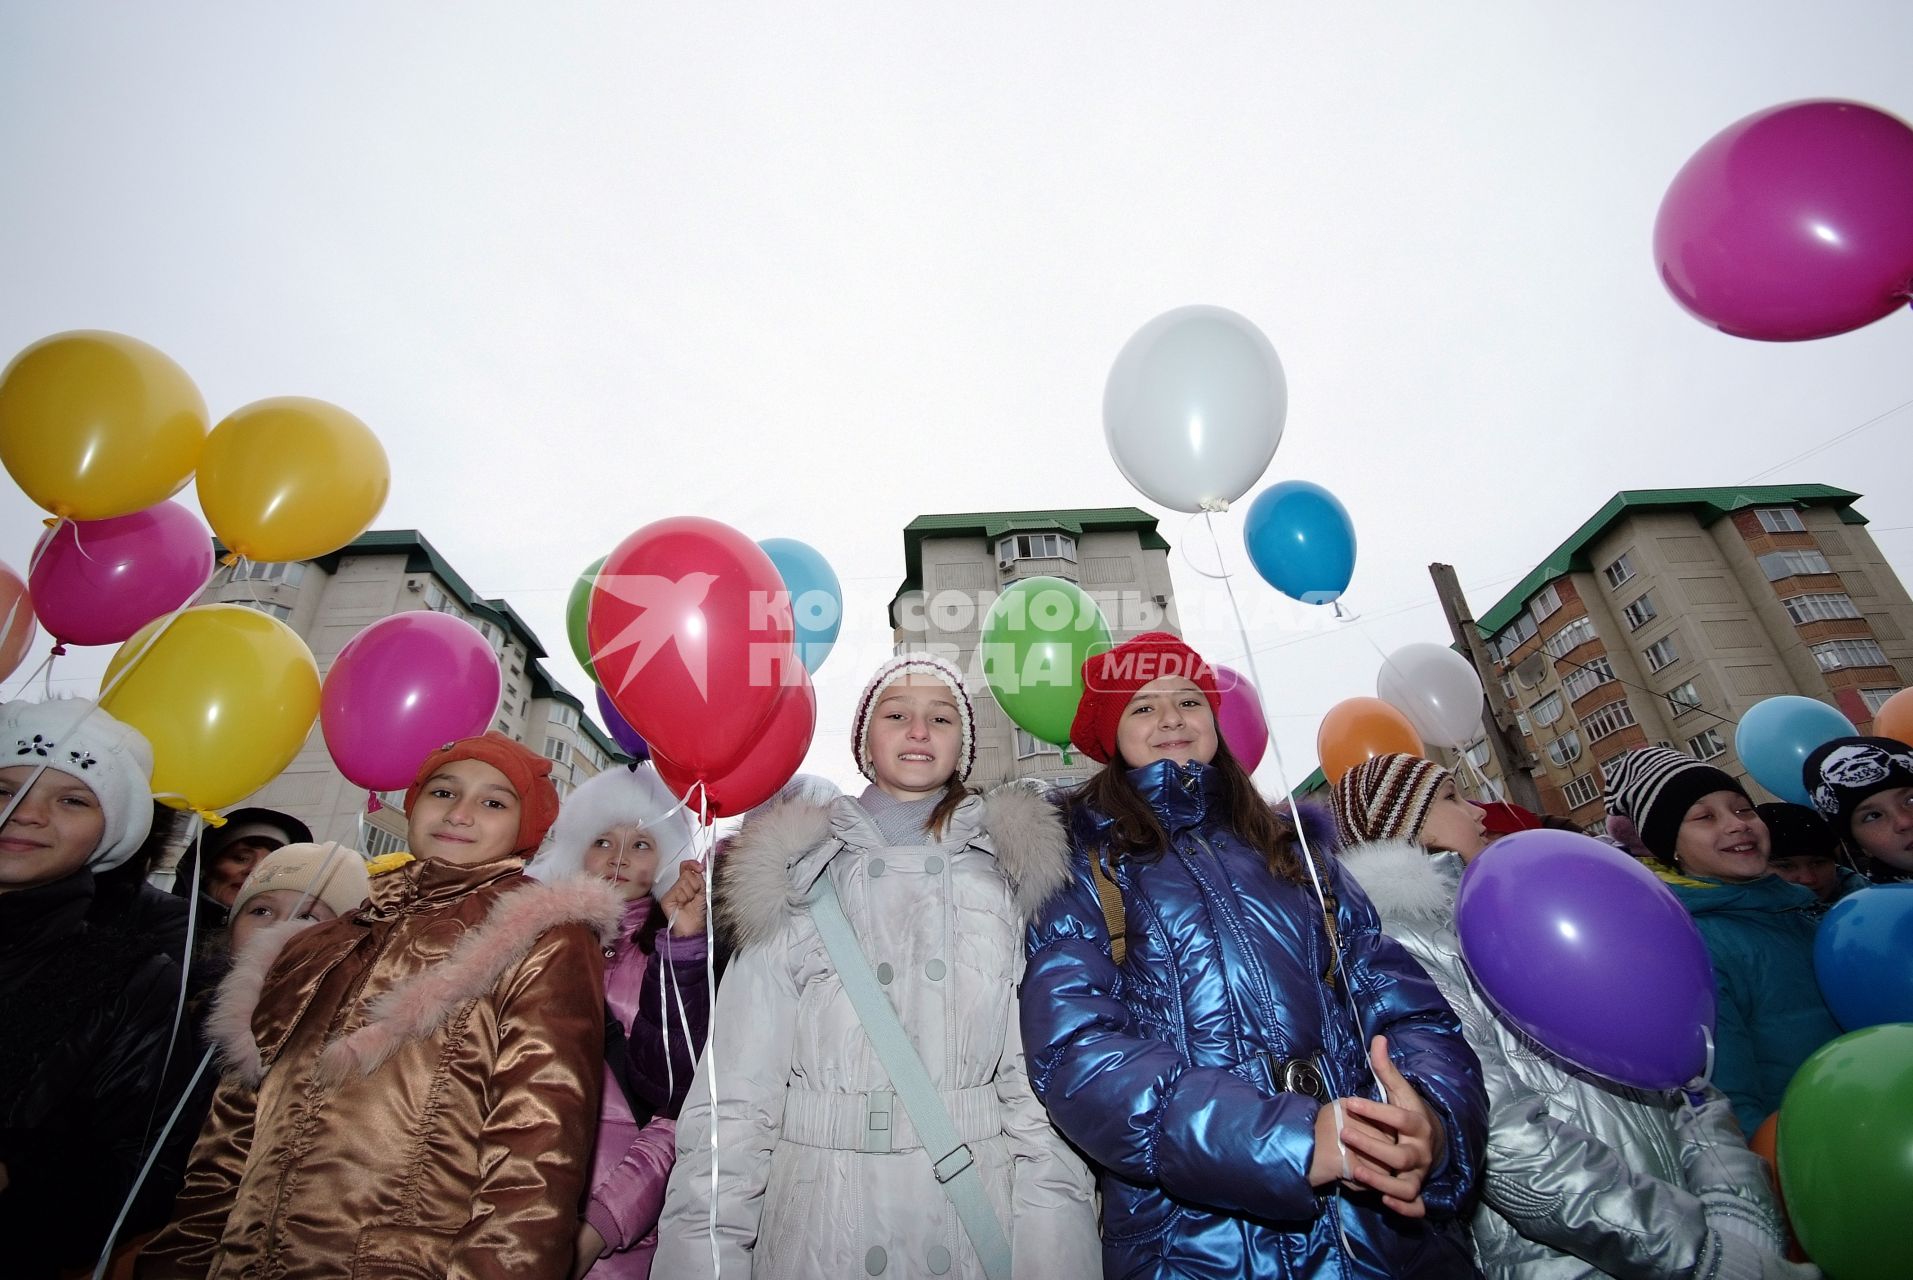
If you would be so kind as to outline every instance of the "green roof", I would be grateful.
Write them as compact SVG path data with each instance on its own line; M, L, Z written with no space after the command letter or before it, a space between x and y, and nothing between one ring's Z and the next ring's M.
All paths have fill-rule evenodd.
M920 515L904 528L905 578L891 600L891 615L894 623L896 602L906 593L922 589L922 544L926 539L971 537L991 541L1011 532L1063 532L1078 536L1088 533L1135 531L1144 550L1168 551L1171 547L1158 531L1158 519L1135 507L963 513Z
M1588 548L1619 519L1652 511L1691 511L1705 527L1736 511L1755 506L1824 506L1836 508L1845 523L1866 524L1865 518L1850 507L1862 495L1830 486L1812 484L1620 491L1490 609L1478 617L1477 625L1486 638L1504 629L1542 586L1571 572L1589 572Z
M1323 792L1328 788L1323 769L1318 765L1290 794L1291 800L1299 800Z

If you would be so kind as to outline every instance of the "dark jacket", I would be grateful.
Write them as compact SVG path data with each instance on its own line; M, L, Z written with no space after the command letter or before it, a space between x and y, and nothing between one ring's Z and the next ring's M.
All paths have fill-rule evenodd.
M1102 1166L1105 1274L1115 1277L1473 1276L1467 1234L1457 1221L1480 1173L1487 1106L1479 1063L1435 985L1397 943L1383 935L1367 898L1336 866L1327 868L1347 972L1362 1025L1356 1027L1342 988L1324 983L1328 943L1314 889L1281 878L1224 824L1214 770L1161 762L1130 773L1171 840L1158 860L1121 862L1114 871L1124 904L1128 958L1117 967L1088 860L1106 841L1108 818L1081 806L1072 814L1073 880L1044 906L1030 930L1031 955L1022 990L1022 1032L1035 1090L1065 1134ZM1394 1061L1430 1104L1445 1131L1447 1154L1423 1190L1430 1218L1417 1223L1386 1212L1371 1195L1315 1190L1308 1181L1319 1101L1278 1087L1269 1060L1316 1059L1331 1097L1371 1094L1367 1038L1386 1034Z

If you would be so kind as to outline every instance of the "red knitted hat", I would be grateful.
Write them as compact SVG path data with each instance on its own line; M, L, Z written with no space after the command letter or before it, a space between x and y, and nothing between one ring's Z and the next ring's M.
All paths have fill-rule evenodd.
M1093 655L1082 663L1083 691L1071 728L1071 741L1085 755L1101 763L1110 763L1117 755L1117 729L1124 710L1137 691L1156 680L1171 677L1186 678L1202 692L1214 713L1220 715L1221 698L1214 667L1179 638L1167 632L1144 632L1103 653Z
M559 812L559 796L549 777L553 762L501 733L492 730L482 735L448 743L427 757L406 794L405 807L409 813L427 781L448 763L466 759L476 760L496 768L507 778L521 805L515 854L527 854L537 849Z

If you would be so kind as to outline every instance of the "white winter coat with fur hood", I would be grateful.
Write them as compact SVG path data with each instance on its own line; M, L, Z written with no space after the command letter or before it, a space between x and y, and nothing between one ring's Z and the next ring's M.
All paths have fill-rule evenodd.
M983 1176L987 1192L1011 1241L1017 1278L1067 1280L1101 1273L1092 1177L1053 1127L1030 1089L1020 1038L1016 989L1023 970L1025 917L1067 874L1067 844L1054 808L1028 789L1009 787L961 802L942 842L890 847L854 799L782 801L751 820L720 860L715 905L720 929L737 950L719 991L709 1044L679 1122L677 1160L666 1197L654 1274L680 1280L713 1275L709 1217L712 1212L723 1280L844 1280L852 1276L980 1278L982 1268L858 1019L804 904L819 876L831 875L848 919ZM717 1093L717 1191L711 1196L711 1074ZM868 1138L872 1112L889 1111L888 1142Z
M1456 899L1463 866L1455 853L1430 853L1408 842L1376 842L1343 850L1341 861L1375 906L1387 934L1399 940L1424 967L1456 1012L1482 1063L1491 1109L1482 1205L1471 1222L1478 1259L1487 1276L1540 1280L1574 1280L1599 1276L1744 1280L1790 1273L1780 1256L1784 1237L1763 1162L1746 1148L1726 1097L1710 1087L1704 1107L1689 1106L1679 1095L1626 1089L1577 1073L1498 1017L1465 969L1456 928ZM1652 975L1615 974L1615 981L1653 981Z

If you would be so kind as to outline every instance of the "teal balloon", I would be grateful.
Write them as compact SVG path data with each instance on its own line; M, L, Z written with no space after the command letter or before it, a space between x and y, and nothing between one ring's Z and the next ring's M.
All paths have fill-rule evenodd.
M1857 729L1840 711L1822 701L1798 695L1784 695L1768 698L1750 708L1741 719L1735 733L1735 750L1743 765L1761 785L1781 800L1808 807L1813 804L1803 780L1803 764L1812 751L1832 738L1855 735Z
M771 538L758 543L771 560L789 593L793 620L793 644L798 657L807 672L814 673L829 654L840 631L843 609L840 581L823 555L807 544L790 538Z
M607 557L601 556L590 564L578 577L571 588L566 605L566 629L568 643L576 660L594 682L598 681L587 636L587 620L592 586Z
M1252 563L1264 580L1281 592L1306 604L1327 604L1339 599L1351 580L1356 561L1356 537L1352 521L1344 505L1329 490L1308 481L1290 480L1277 483L1254 498L1243 524L1244 541Z

